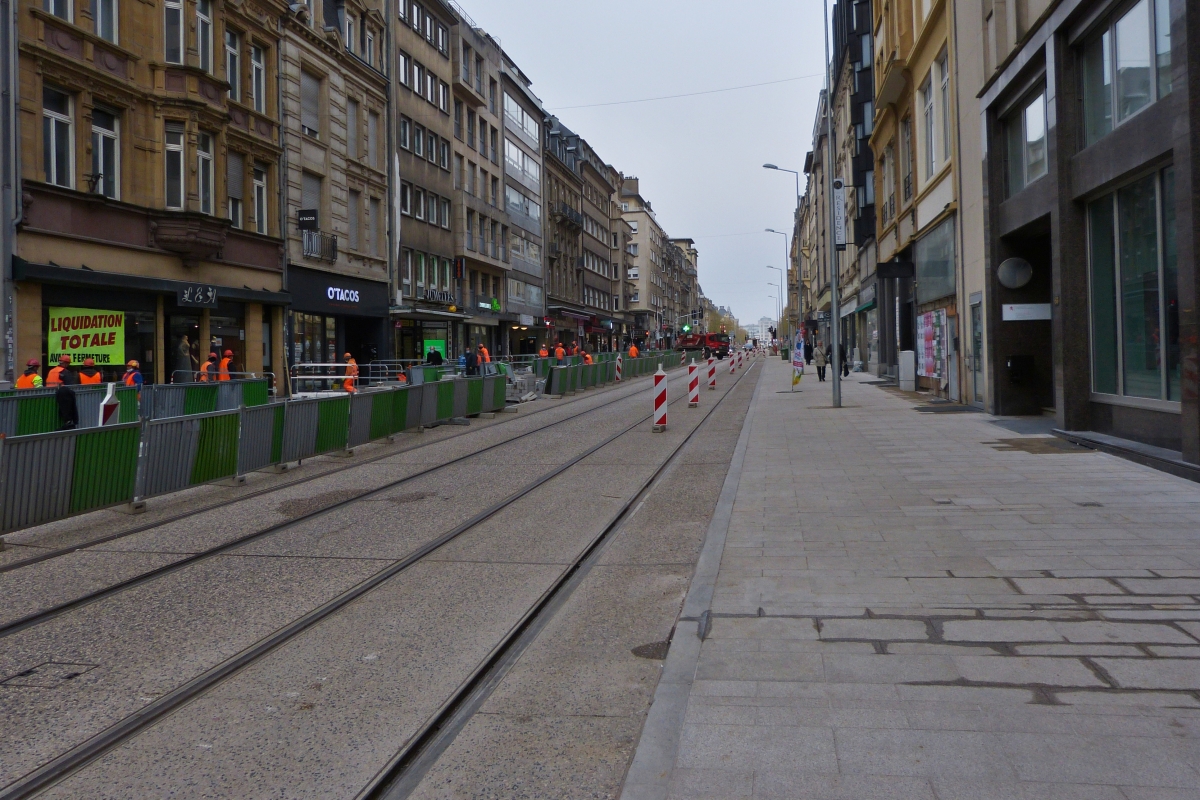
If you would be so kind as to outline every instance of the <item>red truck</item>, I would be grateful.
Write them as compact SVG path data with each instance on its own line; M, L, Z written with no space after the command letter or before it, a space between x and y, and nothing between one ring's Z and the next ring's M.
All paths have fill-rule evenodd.
M676 349L683 351L692 351L701 353L704 358L714 355L719 359L723 359L728 356L730 347L730 336L725 333L714 333L700 334L691 333L681 335L677 340Z

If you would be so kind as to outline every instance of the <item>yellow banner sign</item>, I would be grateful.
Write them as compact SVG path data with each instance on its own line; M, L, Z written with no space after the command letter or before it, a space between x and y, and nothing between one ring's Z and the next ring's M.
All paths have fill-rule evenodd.
M49 330L47 336L47 353L50 364L56 364L62 354L70 355L73 364L80 365L87 358L93 358L97 367L123 365L125 360L125 312L78 308L50 307L49 312Z

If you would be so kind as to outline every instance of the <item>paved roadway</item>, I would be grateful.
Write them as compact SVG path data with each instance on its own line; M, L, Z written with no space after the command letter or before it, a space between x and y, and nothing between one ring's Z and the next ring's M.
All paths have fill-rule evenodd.
M844 387L844 410L831 409L829 386L805 378L800 395L786 394L788 366L769 362L727 484L730 502L718 508L622 798L802 798L806 800L1196 800L1200 789L1200 485L1042 436L1018 435L1022 425L973 413L919 413L912 399L853 378Z

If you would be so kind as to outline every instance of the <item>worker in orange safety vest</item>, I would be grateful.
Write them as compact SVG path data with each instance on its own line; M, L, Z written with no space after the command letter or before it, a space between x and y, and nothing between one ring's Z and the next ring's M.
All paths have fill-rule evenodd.
M101 384L102 380L102 374L95 366L94 359L89 357L84 360L83 367L79 373L79 383L85 385Z
M26 369L17 379L15 383L15 388L19 390L41 388L43 385L43 380L40 374L40 362L37 358L28 360Z
M50 370L47 374L45 381L46 388L56 388L61 385L72 385L78 382L75 372L70 368L71 362L71 357L65 353L59 356L59 364Z
M222 381L226 381L230 380L230 369L233 358L233 352L228 349L224 351L224 356L220 361L218 367L218 375L217 380Z
M637 358L639 354L639 350L635 344L631 342L628 352L628 358Z
M359 374L359 369L356 361L349 352L345 352L343 357L346 363L345 372L345 376L343 380L342 387L346 392L352 394L357 392L357 378Z

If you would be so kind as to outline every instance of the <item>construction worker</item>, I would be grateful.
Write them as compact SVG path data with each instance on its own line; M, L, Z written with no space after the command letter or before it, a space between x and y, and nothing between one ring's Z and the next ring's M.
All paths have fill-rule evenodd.
M562 342L556 342L555 347L554 354L557 364L561 366L566 356L566 351L561 343Z
M585 349L582 354L583 356L583 361L584 365L590 365L593 363L593 359L590 353Z
M628 358L637 358L639 354L639 351L635 343L631 342L628 352Z
M40 362L37 358L28 360L26 369L17 379L15 383L15 388L19 390L24 389L29 389L42 388L43 384L43 380L40 374Z
M580 345L577 340L572 347L572 356L578 356L581 354L581 350Z
M481 364L487 363L491 363L490 353L481 341L477 345L477 353Z
M94 359L90 357L84 359L83 366L78 375L79 383L83 385L93 385L102 383L102 374L95 366Z
M48 388L56 388L62 385L72 385L78 383L75 372L70 368L71 362L71 357L65 353L59 356L59 364L51 369L47 374L44 385Z
M545 344L542 344L538 352L538 356L542 358L549 358L549 352Z
M352 394L357 392L357 378L359 375L359 369L356 361L349 352L345 352L343 357L346 363L345 372L345 376L342 383L342 388L348 393Z
M218 357L216 352L210 352L208 359L201 367L199 378L200 382L216 381L218 377Z
M220 381L226 381L230 380L230 369L233 359L233 352L228 349L224 351L224 356L220 361L218 367L218 375L217 379Z
M139 368L140 366L138 360L131 360L127 362L126 369L123 378L123 382L125 386L135 387L140 390L144 382L143 376L141 374Z

